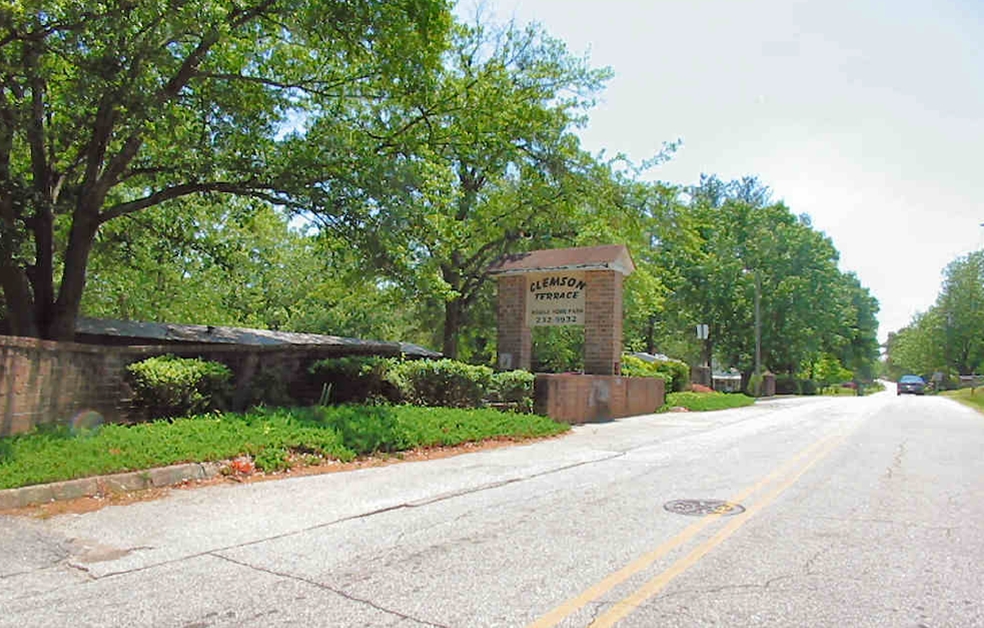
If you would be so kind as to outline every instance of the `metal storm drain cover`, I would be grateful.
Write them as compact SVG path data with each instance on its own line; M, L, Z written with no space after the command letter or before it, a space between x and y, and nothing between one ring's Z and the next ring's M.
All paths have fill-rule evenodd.
M672 513L690 516L702 516L714 514L725 516L735 515L744 512L745 508L741 505L719 500L693 499L683 499L670 501L664 504L664 509Z

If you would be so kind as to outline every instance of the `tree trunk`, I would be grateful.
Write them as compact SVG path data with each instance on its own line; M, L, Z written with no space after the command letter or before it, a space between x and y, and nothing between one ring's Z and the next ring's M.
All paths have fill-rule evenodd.
M656 315L652 313L648 318L646 342L646 352L651 355L655 353L655 333Z
M86 280L86 270L98 224L95 211L87 211L84 207L75 213L65 257L65 264L58 297L46 318L48 323L41 331L44 338L52 340L69 341L74 340L76 319L78 315Z
M10 335L28 337L38 337L39 333L35 320L28 280L21 269L13 265L12 260L6 259L0 261L0 286L3 290L5 307L5 316ZM5 259L10 257L4 254Z
M443 343L442 352L446 358L457 359L458 355L458 334L461 321L461 303L458 299L446 302L445 307L445 316L443 334Z

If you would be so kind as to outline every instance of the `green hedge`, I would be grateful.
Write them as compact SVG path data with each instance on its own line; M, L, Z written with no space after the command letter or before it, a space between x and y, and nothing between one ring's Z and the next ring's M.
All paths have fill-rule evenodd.
M679 392L684 390L689 386L690 370L688 364L675 360L648 362L632 355L622 355L622 375L632 377L658 377L664 380L667 392Z
M326 359L314 363L309 370L317 385L324 386L326 397L325 401L335 404L348 403L359 403L382 400L393 402L400 402L400 390L389 377L390 372L396 361L392 359L374 356L363 356Z
M496 373L486 366L476 366L448 359L436 360L403 361L393 358L365 357L351 357L318 361L309 369L317 385L325 386L329 403L335 404L383 401L433 407L478 408L490 403L507 405L514 409L527 412L532 410L534 374L521 370Z
M476 366L448 359L426 360L400 362L391 366L387 376L399 389L403 400L414 405L464 408L471 407L479 407L487 396L492 382L493 370L486 366Z
M532 372L521 370L515 370L493 373L490 390L488 392L488 400L493 403L503 405L514 411L530 413L533 411L533 399L535 376Z
M224 364L198 359L180 358L170 354L150 358L127 366L127 380L134 392L133 407L149 418L165 418L198 414L211 410L224 408L228 403L231 393L232 372Z

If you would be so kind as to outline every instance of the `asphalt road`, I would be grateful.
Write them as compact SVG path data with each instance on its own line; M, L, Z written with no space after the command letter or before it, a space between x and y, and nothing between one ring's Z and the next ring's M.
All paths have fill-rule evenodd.
M984 626L984 415L940 397L896 397L894 391L864 398L791 398L760 402L751 408L715 413L664 414L581 427L565 438L443 459L271 482L176 491L165 499L42 520L0 517L0 626L427 626ZM663 505L674 500L724 500L745 511L699 517L669 512Z

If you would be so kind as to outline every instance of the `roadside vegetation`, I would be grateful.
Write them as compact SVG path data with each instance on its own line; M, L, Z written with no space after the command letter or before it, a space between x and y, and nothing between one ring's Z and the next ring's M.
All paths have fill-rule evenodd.
M71 341L77 316L251 327L417 343L472 365L495 365L496 298L488 266L501 256L548 248L625 243L636 269L624 282L624 343L629 352L663 353L690 365L712 360L748 375L754 370L755 302L760 304L761 366L778 375L818 381L836 365L867 381L878 359L876 301L855 275L840 271L835 245L798 209L786 205L755 175L728 181L709 173L694 185L653 180L651 168L671 158L680 144L671 137L639 164L583 148L577 135L612 75L535 24L493 23L484 12L462 17L443 1L261 3L255 11L191 0L165 15L159 3L108 1L102 11L87 11L85 3L57 0L39 8L10 11L0 29L5 70L0 111L11 130L0 146L0 200L10 199L2 221L0 318L10 335ZM536 358L555 372L583 370L583 331L559 328L535 331ZM673 390L681 388L672 364L659 368ZM694 321L708 325L706 341L694 337Z
M337 461L343 462L374 453L393 453L427 447L449 446L492 439L522 439L551 436L567 431L570 427L540 416L481 409L422 408L409 406L346 406L259 410L242 413L224 413L130 425L108 425L76 432L66 427L42 428L26 434L0 439L0 489L164 466L177 463L230 461L229 471L255 468L267 472Z
M751 405L755 402L754 398L743 394L712 392L675 392L667 394L665 404L661 411L668 411L673 408L681 407L691 411L712 411L743 407Z
M984 373L984 309L981 305L984 301L984 249L954 259L943 271L943 282L936 301L927 311L917 314L908 325L897 332L889 334L886 346L885 374L896 382L900 376L907 374L919 375L942 390L958 388L966 384L969 376Z
M984 387L978 387L974 389L966 388L958 390L942 392L941 394L980 411L984 412Z

